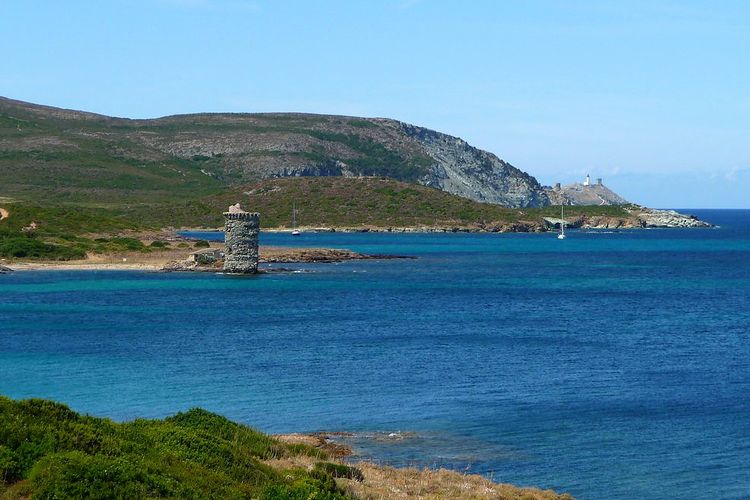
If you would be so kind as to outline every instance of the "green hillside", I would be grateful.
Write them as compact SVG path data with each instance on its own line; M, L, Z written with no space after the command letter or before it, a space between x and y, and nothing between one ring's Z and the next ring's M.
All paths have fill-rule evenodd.
M183 115L150 120L130 120L47 107L0 98L0 195L29 201L42 199L46 202L83 204L103 206L194 198L218 192L228 186L280 175L341 175L340 162L345 161L347 172L356 175L379 175L412 182L425 173L430 161L414 143L405 140L400 133L378 121L337 116L293 114L217 114Z
M301 444L285 444L250 428L201 409L195 409L161 420L139 420L123 423L81 415L58 403L37 399L16 401L0 396L0 497L7 498L249 498L344 499L345 495L337 488L333 475L348 467L325 463L328 458L323 451ZM263 461L300 455L311 456L322 462L314 469L272 467Z

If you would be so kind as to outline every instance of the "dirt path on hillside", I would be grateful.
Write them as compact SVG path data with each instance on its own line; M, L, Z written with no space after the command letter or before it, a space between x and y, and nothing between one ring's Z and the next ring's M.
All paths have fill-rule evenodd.
M9 217L10 214L9 213L6 209L2 208L0 208L0 220L4 219Z

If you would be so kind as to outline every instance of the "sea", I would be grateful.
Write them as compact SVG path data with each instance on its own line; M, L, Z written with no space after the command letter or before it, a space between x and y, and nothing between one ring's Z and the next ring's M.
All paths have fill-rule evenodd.
M578 498L750 498L750 210L689 210L718 227L711 229L571 230L566 241L549 234L304 233L301 237L263 232L261 242L267 245L346 248L361 252L413 257L405 259L263 266L276 271L253 276L117 271L25 271L0 276L0 393L13 398L52 398L80 412L120 420L159 418L199 406L270 433L347 431L358 456L397 466L447 467L504 482L568 492Z

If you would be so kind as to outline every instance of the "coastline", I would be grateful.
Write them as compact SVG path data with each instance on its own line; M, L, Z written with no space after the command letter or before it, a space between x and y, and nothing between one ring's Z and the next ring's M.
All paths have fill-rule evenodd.
M523 233L532 232L536 233L555 232L560 220L556 217L540 217L529 220L518 220L510 222L478 222L470 224L440 225L390 226L372 225L342 226L300 226L295 228L303 233L333 233L337 232L350 233L455 233L459 232L474 233ZM711 223L701 220L697 216L666 209L655 209L638 206L630 206L625 209L629 216L588 215L576 215L565 218L566 227L585 229L629 229L710 228L715 226ZM224 228L207 228L181 228L175 232L221 232ZM262 228L263 232L287 234L292 233L292 228L282 227Z
M337 442L335 437L350 435L345 432L324 433L303 434L296 433L271 435L276 439L289 445L308 445L329 455L329 460L352 468L361 474L357 476L337 478L337 482L344 491L355 498L483 498L545 500L573 500L569 493L559 493L553 490L518 486L512 484L496 482L478 474L470 474L444 468L397 467L379 464L369 460L357 460L351 446ZM290 468L294 467L312 470L316 460L308 456L297 456L292 458L270 460L265 462L275 468Z
M186 259L198 249L187 247L182 249L172 248L150 252L126 252L114 254L89 254L82 260L59 261L45 260L34 261L9 259L0 260L0 273L11 271L31 271L50 270L73 271L221 271L216 265L191 265ZM473 225L384 227L380 226L303 226L298 229L304 233L426 233L541 233L556 232L562 220L551 217L545 217L538 221L519 221L511 223L477 223ZM675 228L711 228L715 226L692 215L685 215L672 210L659 210L639 207L628 209L632 217L582 216L566 218L565 225L570 228L597 230L617 230ZM353 260L406 258L398 255L371 255L354 252L345 249L261 246L259 264L331 263ZM127 232L128 236L136 237L146 243L164 240L173 242L190 240L180 233L222 232L219 228L184 228L142 232ZM290 227L263 228L264 233L288 234L293 231ZM215 241L209 243L209 249L222 249L224 244Z
M182 250L171 250L149 253L131 252L105 255L93 254L82 260L68 261L3 261L2 266L13 271L133 271L158 272L187 271L221 272L221 268L214 265L196 266L191 267L185 265L188 258L196 249L189 248ZM344 249L322 248L297 248L261 246L259 264L282 264L327 263L361 260L399 259L410 258L396 255L364 254ZM224 245L212 244L209 248L220 249Z

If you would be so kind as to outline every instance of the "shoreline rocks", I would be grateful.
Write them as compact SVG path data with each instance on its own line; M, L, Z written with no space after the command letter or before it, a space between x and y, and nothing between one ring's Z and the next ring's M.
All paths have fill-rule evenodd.
M314 248L290 248L273 247L265 249L261 248L261 253L258 264L290 264L313 263L333 263L354 260L383 260L416 258L407 256L380 254L364 254L344 249ZM224 262L222 257L217 257L217 253L207 249L191 254L187 259L170 261L162 267L162 271L183 272L221 272ZM263 269L257 272L265 272Z
M699 219L693 215L679 213L673 210L661 210L645 208L641 208L641 211L635 214L638 219L642 224L642 227L651 228L708 228L713 227L713 225Z
M707 222L700 220L695 215L682 214L673 210L660 210L637 206L625 208L629 215L625 217L598 215L587 215L565 218L566 228L597 229L633 229L656 228L709 228L714 226ZM544 217L545 227L549 230L559 229L560 218Z

